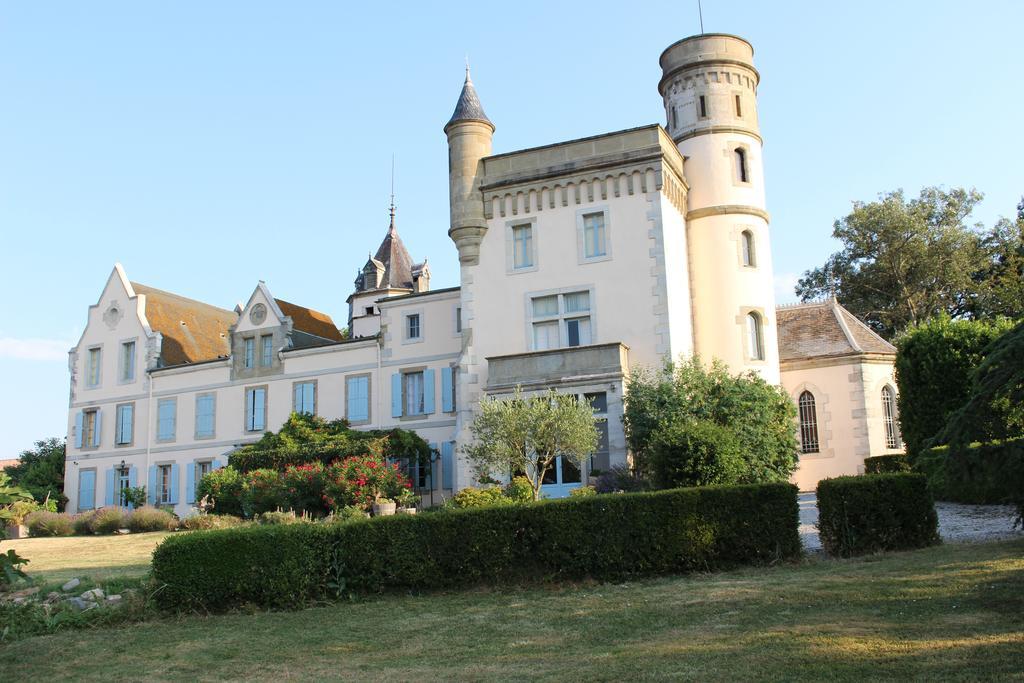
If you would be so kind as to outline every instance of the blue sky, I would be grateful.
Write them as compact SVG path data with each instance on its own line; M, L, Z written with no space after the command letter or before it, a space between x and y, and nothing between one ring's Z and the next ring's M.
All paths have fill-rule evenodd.
M386 228L391 156L395 154L399 229L414 258L430 257L434 287L457 285L457 260L447 230L446 142L441 129L457 100L467 53L484 107L496 126L496 153L662 121L657 57L671 42L698 32L696 2L486 3L469 12L412 3L275 2L239 2L7 2L0 5L0 280L7 303L0 321L0 460L65 429L68 391L66 351L76 340L114 262L120 261L134 280L229 308L246 296L264 278L276 296L329 312L343 325L353 276ZM914 195L923 185L975 186L987 196L973 218L987 224L1011 213L1024 191L1020 38L1024 2L749 2L704 0L705 31L736 33L752 41L762 79L759 96L775 266L781 300L791 300L796 275L820 263L835 249L830 226L857 201L901 186Z

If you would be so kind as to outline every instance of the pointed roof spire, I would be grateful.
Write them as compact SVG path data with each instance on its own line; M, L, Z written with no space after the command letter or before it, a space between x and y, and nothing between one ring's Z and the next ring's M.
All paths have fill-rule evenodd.
M471 78L469 64L467 56L465 81L456 106L452 116L445 126L445 130L456 122L467 121L476 121L486 123L493 131L495 127L485 114L476 92Z

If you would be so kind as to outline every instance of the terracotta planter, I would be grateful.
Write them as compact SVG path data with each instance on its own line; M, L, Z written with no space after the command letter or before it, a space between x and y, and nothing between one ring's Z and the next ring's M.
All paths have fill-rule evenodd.
M397 507L397 514L401 514L414 515L417 513L417 508L413 507Z
M6 535L8 539L22 539L28 537L28 528L24 525L11 525L6 528Z
M374 516L385 516L394 515L396 512L397 504L393 502L375 502L373 505L373 512Z

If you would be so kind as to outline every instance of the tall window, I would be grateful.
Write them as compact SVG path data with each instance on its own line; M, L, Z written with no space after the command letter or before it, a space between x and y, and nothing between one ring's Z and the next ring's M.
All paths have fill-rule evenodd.
M101 348L93 348L88 350L86 374L88 387L94 387L99 386L101 373Z
M160 399L158 402L158 413L157 436L157 441L174 441L176 434L176 399Z
M255 387L246 390L246 430L250 432L260 432L264 430L266 425L266 387Z
M357 376L346 378L346 393L347 419L351 422L364 422L369 421L369 376Z
M261 366L268 367L272 364L273 354L273 335L265 335L260 337L261 345Z
M600 419L596 424L599 436L597 450L591 455L590 470L607 470L610 466L609 437L609 429L607 415L607 395L604 391L597 393L586 393L583 397L591 406L595 416Z
M673 128L678 127L677 107L673 105L671 112L671 124Z
M513 226L512 230L513 248L513 268L517 269L531 267L534 265L534 261L532 231L532 224Z
M457 334L461 334L462 330L462 322L461 307L456 307L455 312L455 330Z
M82 413L83 418L82 423L81 446L86 448L93 447L98 447L100 444L100 433L99 429L100 423L99 414L99 410L89 410Z
M590 295L588 291L534 297L531 302L533 322L532 326L534 350L544 350L566 346L572 347L591 344L592 340Z
M584 258L593 258L607 255L605 220L605 215L602 211L597 213L583 215L584 246Z
M197 395L196 400L196 415L195 434L196 438L210 438L214 436L215 432L215 395L211 393Z
M170 504L172 499L171 495L172 489L172 465L159 465L157 473L157 503L162 504Z
M406 339L411 340L421 339L421 318L419 314L411 314L406 316Z
M244 367L251 370L255 365L255 339L251 337L244 339L245 346L244 355Z
M884 427L885 427L886 448L891 449L899 448L899 437L897 428L895 398L893 390L888 386L884 386L881 395L882 400Z
M421 415L425 413L424 396L424 375L423 371L405 373L402 377L403 385L404 415Z
M699 118L706 118L707 114L706 99L704 95L700 95L699 98Z
M136 345L135 341L129 341L121 344L120 373L120 381L125 382L135 381L135 355Z
M127 445L132 443L133 433L133 404L123 404L117 406L116 410L115 445Z
M735 109L737 117L742 117L741 97L738 93L735 97Z
M745 148L736 148L734 151L734 156L736 167L736 178L741 182L749 182L747 161Z
M293 408L294 412L312 415L316 415L315 396L315 382L297 382L294 386L294 397Z
M813 394L808 391L803 391L799 397L798 404L799 412L801 453L819 453L819 441L815 400Z
M115 468L115 491L114 504L120 507L127 505L125 495L131 487L131 481L130 468L129 466Z
M756 257L754 236L751 230L744 230L741 234L742 262L744 266L751 267L756 266Z
M749 355L752 360L765 360L764 351L762 325L760 314L751 311L747 316Z

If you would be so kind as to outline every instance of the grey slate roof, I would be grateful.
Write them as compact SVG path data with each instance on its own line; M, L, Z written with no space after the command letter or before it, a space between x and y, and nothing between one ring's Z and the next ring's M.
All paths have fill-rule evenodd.
M384 274L379 289L398 288L413 289L413 261L397 232L394 219L394 213L392 212L390 225L385 237L373 258L384 266Z
M467 68L465 81L458 102L451 118L445 126L445 130L454 123L461 121L478 121L486 123L493 129L494 125L488 118L483 109L471 80L468 67Z
M780 362L866 354L896 355L896 348L878 335L838 303L833 297L826 301L777 307L776 313Z

